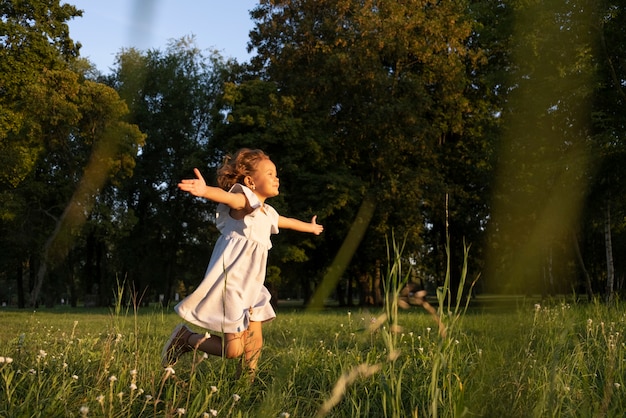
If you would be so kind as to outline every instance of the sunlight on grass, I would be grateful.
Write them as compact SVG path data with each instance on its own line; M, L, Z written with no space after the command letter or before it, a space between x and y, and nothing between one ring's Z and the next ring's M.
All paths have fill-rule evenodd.
M439 300L413 298L422 305L402 310L403 300L392 297L404 285L406 274L399 265L401 248L391 243L387 305L382 309L337 309L312 312L280 310L278 318L264 328L266 345L255 382L234 378L237 362L196 354L184 356L172 369L160 367L160 349L170 330L180 319L168 309L154 308L135 309L132 301L109 310L49 310L28 312L8 310L2 312L4 332L0 344L0 416L78 416L136 417L140 416L249 417L375 416L379 417L538 416L620 416L624 409L625 344L623 339L626 316L620 306L609 307L599 304L573 305L562 299L539 304L529 300L508 311L469 308L458 300L454 307L445 303L446 287L439 290ZM426 304L438 307L435 315L421 307Z

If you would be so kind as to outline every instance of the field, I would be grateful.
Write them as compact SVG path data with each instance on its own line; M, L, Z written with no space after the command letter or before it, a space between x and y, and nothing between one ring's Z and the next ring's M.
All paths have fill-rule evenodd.
M624 334L626 315L621 303L608 307L600 303L570 304L565 299L544 301L524 300L508 304L508 309L490 309L486 307L439 307L440 328L436 317L421 307L363 310L334 309L312 312L290 308L279 309L277 319L264 327L265 346L256 380L234 379L236 361L188 354L172 370L160 367L160 348L179 318L170 309L140 308L121 304L109 310L59 308L37 311L0 310L2 329L0 340L0 417L150 417L154 416L227 417L463 417L622 417L626 411L625 381L626 377Z

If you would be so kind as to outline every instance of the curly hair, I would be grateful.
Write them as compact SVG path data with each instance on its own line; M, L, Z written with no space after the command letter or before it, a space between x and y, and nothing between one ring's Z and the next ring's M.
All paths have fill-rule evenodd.
M218 184L222 189L229 190L234 184L239 183L243 184L244 178L254 173L259 162L265 159L269 159L269 156L259 149L254 149L242 148L236 152L233 156L229 155L226 156L222 165L217 171L217 180Z

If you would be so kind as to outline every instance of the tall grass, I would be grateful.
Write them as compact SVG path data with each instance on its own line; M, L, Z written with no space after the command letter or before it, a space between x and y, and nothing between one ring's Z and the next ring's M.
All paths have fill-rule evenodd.
M280 309L278 318L264 327L265 346L255 382L235 378L237 362L197 354L183 357L174 368L164 369L160 366L160 349L170 330L180 320L173 312L154 307L139 309L136 296L128 298L119 293L116 306L110 310L87 310L57 309L28 312L9 310L0 311L3 331L0 337L0 417L85 417L179 417L319 417L449 417L472 416L495 417L622 417L626 409L624 387L626 375L624 333L626 314L621 303L609 308L601 303L571 304L565 298L545 301L526 299L505 312L468 306L463 293L452 299L447 278L434 300L418 293L412 295L409 309L400 294L409 275L402 262L402 246L391 240L385 306L377 309L330 309L320 312Z

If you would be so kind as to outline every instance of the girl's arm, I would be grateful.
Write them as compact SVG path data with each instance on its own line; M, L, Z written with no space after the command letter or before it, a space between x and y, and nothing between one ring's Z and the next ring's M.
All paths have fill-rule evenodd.
M281 229L290 229L301 232L305 232L312 233L318 236L323 230L323 226L316 223L317 216L313 216L310 223L304 222L297 219L284 217L285 216L279 216L278 223L278 227Z
M246 208L247 200L244 194L240 193L230 193L218 187L208 186L200 172L197 168L193 168L197 179L184 179L178 184L178 188L195 196L206 198L215 202L224 204L235 210L240 210Z

